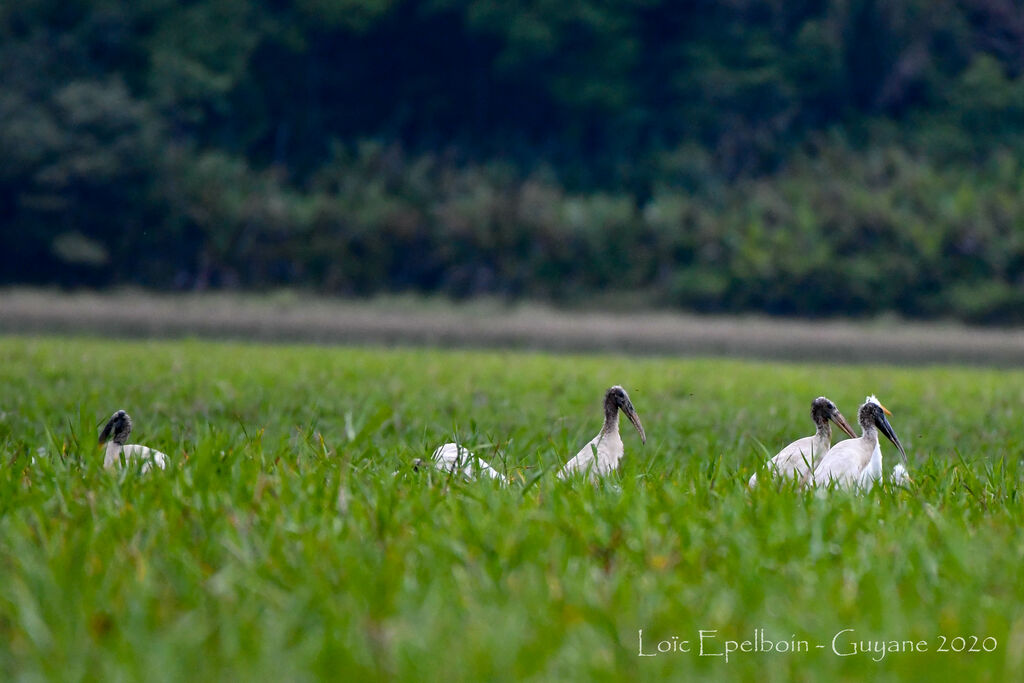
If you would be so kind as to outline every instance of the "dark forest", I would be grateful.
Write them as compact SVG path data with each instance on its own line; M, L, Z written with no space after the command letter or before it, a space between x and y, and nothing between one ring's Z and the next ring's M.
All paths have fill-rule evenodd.
M671 1L315 0L248 2L241 0L22 0L0 4L0 283L100 288L129 285L164 290L297 288L349 297L396 292L541 300L572 306L617 297L653 308L814 316L896 314L1002 324L1024 322L1024 8L1010 0L795 0Z

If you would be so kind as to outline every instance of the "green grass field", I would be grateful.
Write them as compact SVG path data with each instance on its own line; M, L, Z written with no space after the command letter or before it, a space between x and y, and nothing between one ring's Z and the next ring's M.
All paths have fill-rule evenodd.
M0 678L7 680L568 680L572 679L943 680L1020 680L1024 675L1024 615L1021 406L1024 400L1024 373L939 367L910 369L515 353L296 347L188 342L127 343L96 340L0 338ZM876 487L869 495L804 493L787 484L747 491L745 482L766 454L811 431L809 402L824 392L853 420L865 393L875 393L893 412L892 423L907 449L915 482L908 490ZM602 391L615 382L627 387L647 430L648 444L623 428L627 457L617 478L600 485L556 482L554 470L600 429ZM136 424L131 440L168 452L173 463L165 473L105 472L96 439L100 424L117 408L129 410ZM509 488L410 471L409 462L455 436L516 480ZM807 641L808 652L735 652L720 658L728 640L752 640L760 628L768 641ZM836 646L845 655L860 641L924 641L928 651L840 656L831 650L833 637L844 630ZM692 650L640 658L639 629L648 655L663 641ZM896 450L883 441L887 473Z

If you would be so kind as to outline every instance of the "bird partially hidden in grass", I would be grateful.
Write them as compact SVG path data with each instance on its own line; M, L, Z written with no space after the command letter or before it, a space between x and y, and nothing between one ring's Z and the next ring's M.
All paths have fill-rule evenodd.
M499 480L503 483L507 483L506 478L498 472L485 461L475 455L466 448L454 442L448 442L437 448L432 454L430 464L421 459L414 461L413 465L416 470L431 464L437 469L448 474L460 473L468 479L474 479L479 476L488 477Z
M840 429L852 438L856 438L854 431L837 407L830 399L820 396L811 403L811 417L816 426L816 431L814 435L797 439L785 447L767 463L767 470L773 475L783 478L795 478L799 481L804 480L818 462L830 450L832 433L830 421L835 423ZM757 483L757 473L750 476L749 485L752 489Z
M623 412L639 433L642 443L646 444L646 436L639 417L625 389L620 386L613 386L607 390L604 400L604 423L599 433L589 442L560 471L557 477L564 479L576 473L583 472L592 481L615 470L624 454L624 446L619 431L619 410Z
M863 432L861 437L840 442L831 448L817 466L809 479L812 484L820 485L832 483L841 488L858 488L865 491L870 489L882 475L882 459L878 435L879 430L896 446L906 468L907 460L903 446L886 417L892 413L882 405L874 395L866 397L865 403L861 405L858 414L859 422Z
M126 443L132 428L132 421L129 415L123 410L118 410L111 417L104 427L99 437L99 444L106 444L103 466L107 469L114 469L121 464L123 455L125 465L130 465L134 460L142 461L142 473L146 473L155 466L161 469L166 469L167 456L163 453L145 446Z

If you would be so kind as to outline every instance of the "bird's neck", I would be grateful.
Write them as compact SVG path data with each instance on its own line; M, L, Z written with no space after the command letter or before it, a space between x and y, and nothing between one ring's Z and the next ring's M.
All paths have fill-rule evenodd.
M867 450L868 456L868 461L871 458L875 447L879 443L877 427L873 424L866 425L861 424L863 430L861 439L871 447L871 450Z
M112 440L106 443L104 462L103 464L104 468L111 468L115 467L119 464L122 445Z
M606 399L605 406L605 418L602 430L602 434L617 432L619 427L619 413L618 406L612 401Z
M872 425L865 429L862 437L870 448L864 449L865 456L862 463L862 467L866 468L876 456L881 457L879 446L878 432L876 426Z
M830 443L832 434L831 427L827 420L817 424L816 438L825 440L826 442Z

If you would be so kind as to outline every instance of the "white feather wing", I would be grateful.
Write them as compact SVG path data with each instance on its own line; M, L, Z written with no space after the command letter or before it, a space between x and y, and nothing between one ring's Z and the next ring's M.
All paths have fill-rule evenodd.
M820 458L822 454L814 452L815 435L798 439L788 445L769 461L766 469L775 476L788 479L795 476L799 480L803 480L815 463L815 458ZM757 484L757 473L751 476L748 485L752 488Z
M833 480L838 487L848 488L858 483L863 459L863 445L861 439L849 439L840 442L831 448L814 470L812 480L815 485L826 485Z
M104 467L109 468L120 466L121 457L123 454L125 463L129 466L135 461L143 462L141 472L146 473L155 466L162 470L166 468L168 458L164 453L142 445L134 444L129 444L119 447L111 442L108 446L104 462Z
M479 475L485 476L505 482L505 478L485 461L477 457L467 449L453 442L448 442L437 448L432 455L432 459L437 469L447 473L459 472L464 476L471 479Z

